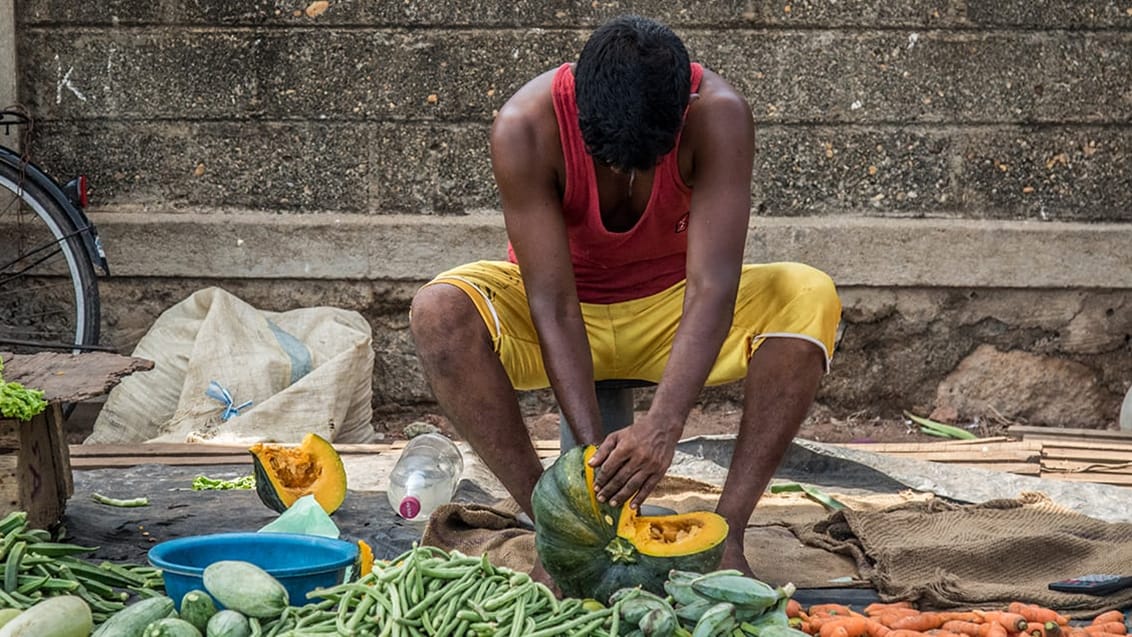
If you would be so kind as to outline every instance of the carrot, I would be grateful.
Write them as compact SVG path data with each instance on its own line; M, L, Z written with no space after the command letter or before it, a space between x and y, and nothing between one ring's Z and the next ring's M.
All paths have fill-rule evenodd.
M912 604L908 600L888 603L880 602L875 602L868 605L863 609L865 614L869 616L882 614L886 611L898 609L912 609Z
M1123 623L1125 620L1125 614L1120 610L1111 610L1102 613L1093 618L1091 623L1094 625L1102 624L1112 622L1119 622Z
M944 622L953 621L959 621L981 623L982 619L978 614L972 611L963 612L961 611L940 611L939 613Z
M981 616L983 622L992 622L997 623L1004 627L1010 633L1025 631L1027 627L1027 621L1022 615L1006 611L974 611L977 615Z
M820 630L825 624L848 618L858 618L867 619L864 615L851 611L849 612L853 613L848 615L842 614L820 613L816 614L811 614L808 619L812 627L815 631Z
M837 620L824 623L818 631L819 637L836 637L843 628L849 637L885 637L890 632L889 628L872 619L859 615L841 617Z
M791 598L787 601L785 609L787 617L790 618L801 617L803 610L801 604L796 600Z
M888 634L892 632L888 627L871 618L866 618L867 637L888 637Z
M1035 622L1028 622L1026 632L1034 637L1063 637L1061 625L1053 621L1047 621L1043 623Z
M922 612L914 609L908 609L899 608L889 610L877 615L872 615L871 617L882 623L891 627L891 623L903 617L918 616Z
M857 618L845 616L840 616L835 620L826 621L820 625L818 633L819 637L836 637L844 632L847 637L861 637L865 631L863 624L859 624L855 621L850 623L851 620L856 620Z
M925 632L907 629L898 629L896 630L891 630L886 637L932 637Z
M984 625L976 622L955 619L946 621L941 624L939 628L944 631L948 631L972 637L979 637Z
M920 614L901 617L886 625L895 630L907 629L922 632L940 628L944 620L939 613L933 612L921 612Z
M1007 628L996 622L988 622L980 625L981 627L980 632L978 637L1010 637L1010 633Z
M845 616L860 615L845 605L832 603L816 604L811 606L808 611L810 615L825 614L838 615Z
M922 612L909 609L896 609L880 615L874 616L873 619L890 628L896 628L896 624L902 620L912 617L918 617Z
M1089 625L1085 626L1083 630L1087 633L1092 634L1097 633L1126 634L1127 630L1124 621L1109 621L1099 623L1095 622Z
M1063 616L1051 609L1036 605L1016 601L1010 603L1008 607L1008 612L1016 613L1023 616L1028 622L1039 623L1039 624L1050 621L1060 625L1067 625L1069 621L1067 617ZM1029 630L1034 627L1028 627Z

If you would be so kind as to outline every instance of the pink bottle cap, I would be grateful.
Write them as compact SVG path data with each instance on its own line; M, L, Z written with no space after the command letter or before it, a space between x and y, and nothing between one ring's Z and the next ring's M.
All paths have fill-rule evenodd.
M398 511L399 515L406 519L413 519L417 517L421 510L421 505L419 500L413 496L406 496L401 500Z

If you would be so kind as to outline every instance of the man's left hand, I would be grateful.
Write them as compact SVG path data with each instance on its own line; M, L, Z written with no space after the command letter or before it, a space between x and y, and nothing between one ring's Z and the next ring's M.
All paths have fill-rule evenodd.
M629 426L606 437L590 460L590 464L595 470L595 489L598 500L619 506L631 497L631 507L637 510L664 476L672 461L681 428L677 427L667 427L658 422L651 421L647 415Z

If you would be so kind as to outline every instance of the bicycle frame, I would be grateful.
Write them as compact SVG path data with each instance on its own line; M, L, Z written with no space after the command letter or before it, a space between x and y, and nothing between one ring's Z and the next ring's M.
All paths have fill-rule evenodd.
M66 186L62 186L35 164L27 160L11 149L0 145L0 161L19 169L25 178L33 182L51 197L66 213L71 224L70 234L78 235L91 261L106 275L110 274L108 263L97 231L79 204L77 192L74 197L68 194L68 190L77 191L78 185L73 181Z

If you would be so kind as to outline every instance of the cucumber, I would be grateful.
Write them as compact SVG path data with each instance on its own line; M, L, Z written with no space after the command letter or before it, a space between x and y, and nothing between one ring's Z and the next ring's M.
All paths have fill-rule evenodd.
M250 637L252 633L251 627L247 618L239 612L231 610L220 610L209 620L206 628L205 637Z
M187 592L181 599L179 617L187 621L195 627L202 633L205 631L208 621L217 611L214 601L207 592L198 589Z
M0 637L88 637L93 627L93 621L90 607L85 600L76 596L56 596L39 602L8 621L0 629Z
M135 602L115 613L94 633L95 637L142 637L145 628L150 624L160 619L166 618L175 613L173 600L167 596L156 596Z
M217 561L203 570L203 581L205 589L222 605L226 608L237 611L247 616L262 619L273 619L279 617L289 604L288 593L281 583L263 569L249 562L234 560Z
M149 624L143 632L142 637L202 637L201 632L192 624L182 619L169 617L158 620Z

